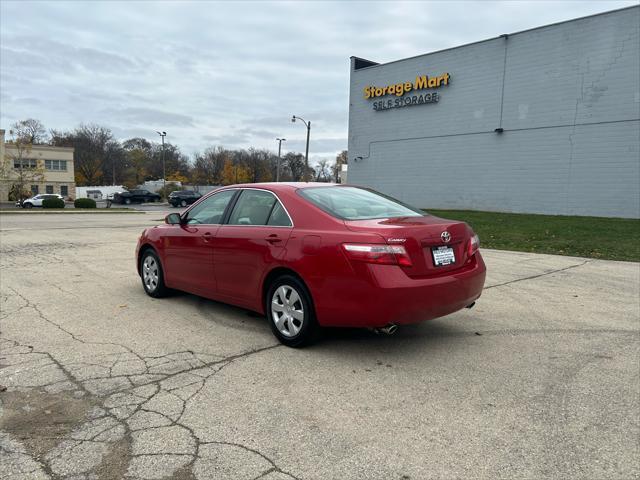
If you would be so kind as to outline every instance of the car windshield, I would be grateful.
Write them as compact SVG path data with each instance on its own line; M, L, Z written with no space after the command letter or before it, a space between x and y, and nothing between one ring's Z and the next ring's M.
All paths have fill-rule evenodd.
M313 187L299 190L300 195L331 215L338 218L348 220L362 220L379 218L423 216L425 213L418 209L407 205L397 200L374 191L356 187Z

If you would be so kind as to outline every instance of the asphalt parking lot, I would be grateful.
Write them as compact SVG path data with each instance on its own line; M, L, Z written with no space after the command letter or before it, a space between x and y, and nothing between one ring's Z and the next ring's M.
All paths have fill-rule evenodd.
M379 336L362 330L331 330L319 344L299 351L278 345L263 318L239 309L182 293L158 301L145 296L134 267L134 246L141 229L162 219L161 210L137 215L12 215L0 217L0 382L7 390L0 393L0 478L38 478L321 479L549 478L630 479L640 476L640 268L639 264L484 250L488 271L487 287L475 308L416 326L400 328L395 336Z

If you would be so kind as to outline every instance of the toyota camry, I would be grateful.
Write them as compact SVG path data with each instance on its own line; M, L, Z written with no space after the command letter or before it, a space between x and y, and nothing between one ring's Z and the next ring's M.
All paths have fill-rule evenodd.
M352 186L321 183L259 183L223 187L203 197L182 213L170 213L161 225L145 229L139 239L136 252L137 268L147 295L158 298L175 289L245 308L265 315L275 336L285 345L299 347L313 341L321 327L367 327L391 334L399 325L414 323L446 315L473 305L481 295L486 271L479 249L479 238L466 223L436 217L373 190Z

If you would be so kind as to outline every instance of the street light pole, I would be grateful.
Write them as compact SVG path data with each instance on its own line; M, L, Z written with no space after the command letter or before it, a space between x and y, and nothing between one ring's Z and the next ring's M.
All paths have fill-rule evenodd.
M284 138L275 138L277 139L275 140L279 142L278 153L276 182L280 182L280 173L281 153L281 146L282 142L287 140Z
M161 132L157 131L156 133L160 135L162 143L162 152L161 157L162 155L163 177L163 196L166 200L166 178L165 157L165 144L164 139L165 141L166 132L164 131Z
M306 149L305 158L305 166L304 181L308 183L308 177L309 165L308 161L309 143L311 124L310 120L308 122L301 118L294 115L292 118L292 123L295 123L296 120L299 120L303 122L307 129Z

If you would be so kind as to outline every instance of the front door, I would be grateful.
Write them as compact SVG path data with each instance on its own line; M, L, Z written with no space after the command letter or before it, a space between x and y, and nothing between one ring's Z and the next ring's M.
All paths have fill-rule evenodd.
M174 225L170 234L165 236L165 267L168 285L172 287L206 297L212 297L216 290L216 285L213 260L213 243L223 218L225 211L236 192L235 190L226 190L208 197L183 214L183 221L181 225Z
M277 263L284 253L284 249L292 230L291 220L277 198L269 191L253 189L243 189L230 214L228 222L221 226L217 233L214 248L214 262L218 296L222 299L258 310L262 298L261 283L265 273L273 263Z

